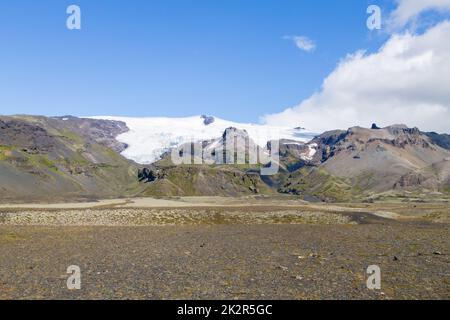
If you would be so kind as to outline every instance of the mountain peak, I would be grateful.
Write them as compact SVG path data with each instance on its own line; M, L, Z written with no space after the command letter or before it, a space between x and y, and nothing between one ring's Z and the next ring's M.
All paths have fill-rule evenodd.
M226 129L225 130L222 136L225 140L228 137L240 136L244 137L248 137L248 133L245 129L243 130L234 127L230 127Z

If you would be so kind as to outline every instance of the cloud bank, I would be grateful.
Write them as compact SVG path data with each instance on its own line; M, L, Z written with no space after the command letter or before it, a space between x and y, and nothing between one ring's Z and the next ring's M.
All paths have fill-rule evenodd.
M444 21L420 35L415 35L408 32L391 36L390 40L376 53L368 54L361 51L347 56L324 81L321 90L294 107L277 114L267 115L262 118L263 123L273 125L287 125L295 127L300 126L318 132L334 129L346 129L354 125L369 126L374 122L381 126L400 123L426 130L450 133L450 22ZM410 16L418 9L408 11ZM443 0L435 2L449 2Z

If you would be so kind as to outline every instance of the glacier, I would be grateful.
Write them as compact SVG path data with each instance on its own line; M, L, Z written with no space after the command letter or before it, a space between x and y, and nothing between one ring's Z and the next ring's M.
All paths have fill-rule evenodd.
M127 144L128 146L122 153L123 156L140 164L150 164L158 160L164 153L185 143L209 140L220 138L226 129L232 127L247 131L251 139L261 146L265 146L269 140L279 140L283 139L301 142L309 142L316 134L301 128L295 128L246 123L239 123L225 120L215 117L197 116L176 118L162 117L134 117L102 116L88 117L94 119L101 119L125 122L130 131L119 135L116 139L120 142Z

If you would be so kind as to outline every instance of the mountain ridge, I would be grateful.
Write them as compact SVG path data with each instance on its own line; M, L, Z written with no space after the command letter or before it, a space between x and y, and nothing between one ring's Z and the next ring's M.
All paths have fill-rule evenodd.
M263 145L255 143L246 129L229 127L216 137L203 140L197 142L210 154L209 161L215 158L215 151L227 143L226 132L239 135L248 140L244 145L233 145L245 153L250 145L254 145L264 154L269 154L275 141L279 147L279 172L273 176L262 176L259 171L264 165L249 163L247 156L241 159L242 163L229 165L224 162L195 165L175 165L171 162L169 149L161 159L151 164L139 164L123 156L130 146L117 138L133 130L125 121L70 117L23 116L0 116L0 198L4 201L41 201L73 199L77 200L119 197L154 196L188 196L215 195L228 196L285 194L316 201L369 201L391 197L409 198L446 197L450 194L450 153L447 143L448 136L422 132L417 128L409 128L403 125L396 125L380 128L375 125L371 129L359 127L329 131L302 141L291 138L292 130L287 137L269 141ZM203 126L213 126L221 121L208 115L195 119ZM145 144L139 152L146 153ZM176 131L178 127L174 126L170 129ZM173 143L172 147L183 145Z

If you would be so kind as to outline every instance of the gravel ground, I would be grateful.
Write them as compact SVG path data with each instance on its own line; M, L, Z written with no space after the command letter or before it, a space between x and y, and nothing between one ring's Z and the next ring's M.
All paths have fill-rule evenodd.
M221 219L207 220L218 215L216 211L193 209L188 213L174 209L173 214L185 222L173 226L165 220L162 226L155 223L154 212L149 210L141 226L65 226L56 218L48 219L55 225L13 225L12 221L18 224L17 212L2 213L0 229L0 299L450 299L450 236L450 224L421 221L397 221L353 213L330 217L296 212L297 216L290 211L257 213L252 210L240 212L248 218L228 218L239 215L237 211L220 211ZM366 288L366 270L369 265L378 265L381 269L382 289L373 291ZM68 290L66 268L71 265L78 265L81 269L82 290ZM101 213L86 211L86 216L97 214L104 218L109 211L112 217L123 217L123 212L103 209ZM133 219L146 214L135 208ZM192 221L186 218L196 214L202 217ZM41 214L54 214L59 211L45 211ZM22 212L22 219L31 213ZM106 225L115 220L109 217ZM72 214L67 214L69 222ZM167 216L168 209L162 216Z
M0 224L4 225L57 226L152 226L185 225L226 224L350 224L356 223L350 214L346 215L336 212L332 213L306 210L285 209L279 208L272 210L268 208L253 208L243 213L242 209L236 208L227 208L153 209L123 209L105 209L53 210L20 210L0 212Z

